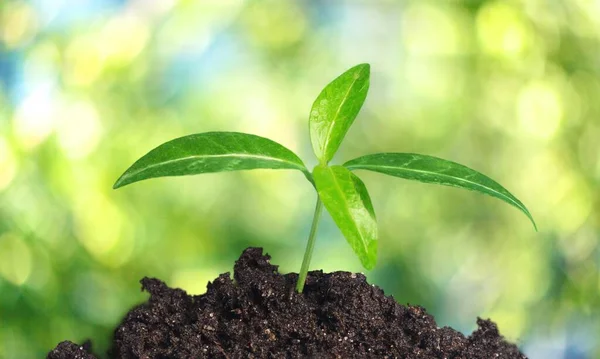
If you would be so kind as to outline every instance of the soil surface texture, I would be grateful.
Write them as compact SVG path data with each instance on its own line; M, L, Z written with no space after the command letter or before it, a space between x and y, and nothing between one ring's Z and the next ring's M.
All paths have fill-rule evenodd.
M260 248L247 248L235 263L233 280L228 273L222 274L207 286L206 295L190 296L183 290L170 288L159 279L143 278L142 289L151 293L148 301L132 309L115 331L113 346L109 353L109 358L375 358L420 358L507 359L526 358L515 345L505 342L493 321L477 319L478 328L468 337L448 327L438 328L434 319L420 306L402 306L378 288L368 284L364 275L345 272L326 273L315 271L309 273L303 294L294 291L297 273L281 275ZM63 342L47 355L49 359L92 359L91 344L77 345L70 342Z

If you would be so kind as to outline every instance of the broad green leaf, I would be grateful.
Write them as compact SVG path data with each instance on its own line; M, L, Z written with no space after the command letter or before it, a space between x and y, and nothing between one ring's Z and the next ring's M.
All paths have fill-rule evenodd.
M369 88L370 64L360 64L348 70L334 80L325 87L314 102L311 111L309 119L309 125L311 141L315 154L322 164L328 163L335 154L348 130L354 121L364 102Z
M123 173L113 187L118 188L134 182L157 177L191 175L205 173L255 169L296 169L301 171L311 180L310 174L300 159L293 152L281 145L269 139L249 134L233 132L210 132L186 136L169 141L157 147L142 157Z
M457 187L480 192L497 198L519 209L530 219L537 231L537 227L532 216L523 203L502 186L490 178L461 164L430 156L408 153L380 153L363 156L347 162L343 165L350 170L362 169L369 170L407 179L423 182Z
M319 196L327 210L366 269L372 269L375 265L377 257L377 225L374 210L368 193L364 184L358 177L342 166L335 166L317 165L313 171L313 176Z

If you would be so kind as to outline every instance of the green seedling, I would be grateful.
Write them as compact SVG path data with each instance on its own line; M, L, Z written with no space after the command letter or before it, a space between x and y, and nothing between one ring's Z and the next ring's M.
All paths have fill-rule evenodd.
M323 204L365 268L370 270L376 265L378 232L375 214L369 194L363 182L351 171L358 170L368 170L406 179L429 183L458 187L479 192L498 198L522 211L537 228L531 215L524 204L498 183L486 176L461 164L430 156L410 153L377 153L356 158L341 165L328 165L358 114L366 98L370 80L370 64L360 64L351 68L328 84L313 103L309 118L310 138L314 152L319 162L311 173L297 155L285 147L269 139L245 133L229 132L208 132L181 137L162 144L143 156L121 175L114 185L114 189L149 178L256 169L292 169L301 171L317 191L317 199L313 220L296 288L298 292L302 292L314 247L316 234Z

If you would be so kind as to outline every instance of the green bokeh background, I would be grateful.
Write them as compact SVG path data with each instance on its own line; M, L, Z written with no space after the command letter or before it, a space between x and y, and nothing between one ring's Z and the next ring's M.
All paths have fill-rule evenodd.
M146 181L114 191L112 183L133 161L162 142L188 134L215 130L240 131L268 137L299 153L310 168L314 163L306 122L312 101L326 83L355 63L371 63L371 88L366 103L334 160L337 164L362 154L387 151L425 153L462 163L495 178L528 206L541 230L536 233L525 216L503 202L471 192L410 182L373 173L360 173L371 193L380 228L379 265L366 276L402 303L422 304L439 322L468 333L474 329L476 316L489 317L532 358L600 358L600 94L600 4L587 0L551 1L268 1L38 0L29 2L0 0L0 358L39 358L63 339L81 342L91 337L98 352L105 352L113 329L130 307L148 297L139 291L139 278L152 275L192 293L202 293L208 281L232 269L235 258L248 246L263 246L283 272L299 270L315 200L314 190L298 171L252 171ZM360 264L327 214L321 224L312 269L362 271Z

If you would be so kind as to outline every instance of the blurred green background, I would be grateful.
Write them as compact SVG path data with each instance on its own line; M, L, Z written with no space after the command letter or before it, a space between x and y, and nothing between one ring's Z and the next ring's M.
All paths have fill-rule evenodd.
M366 104L336 156L337 164L361 154L386 151L413 152L434 155L468 165L496 179L526 204L541 228L537 234L525 216L497 199L461 190L415 183L372 173L360 173L372 195L380 226L379 265L367 277L402 303L422 304L439 322L468 333L474 329L476 316L491 317L510 340L516 341L531 358L600 358L600 54L600 3L596 1L345 1L41 0L29 1L0 0L0 358L40 358L60 341L92 338L98 352L106 351L113 329L130 307L146 298L137 280L152 275L192 293L202 293L208 281L231 269L235 260L246 246L263 246L283 272L299 271L316 195L301 174L295 171L254 171L146 181L114 192L111 184L136 159L160 143L181 135L214 130L242 131L268 137L299 153L311 169L314 164L306 121L313 100L325 84L354 64L368 61L372 67L371 88ZM359 271L363 268L327 214L319 232L312 269Z

